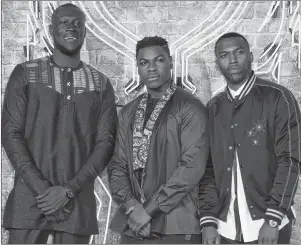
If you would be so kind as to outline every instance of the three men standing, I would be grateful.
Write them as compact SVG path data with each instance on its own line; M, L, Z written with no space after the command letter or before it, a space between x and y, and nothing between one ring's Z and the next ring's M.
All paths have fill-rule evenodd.
M173 84L171 76L172 62L167 41L159 37L146 37L137 43L136 54L139 76L148 90L120 110L116 143L115 138L117 117L113 87L108 78L98 71L80 60L80 51L86 34L84 13L73 4L65 4L55 10L52 17L52 32L54 43L53 56L30 61L16 66L9 79L4 100L2 119L2 144L15 170L15 182L5 207L3 226L10 231L9 243L46 243L49 234L54 234L54 243L88 243L90 235L98 233L94 192L94 180L103 170L109 161L108 172L112 195L121 207L115 220L125 216L121 243L201 243L201 234L204 243L289 243L294 215L292 207L300 173L301 155L301 119L300 110L293 94L282 86L257 78L251 67L253 57L247 40L240 34L228 33L220 37L216 43L215 50L217 64L228 85L225 91L213 98L208 104L209 115L205 106L194 96Z

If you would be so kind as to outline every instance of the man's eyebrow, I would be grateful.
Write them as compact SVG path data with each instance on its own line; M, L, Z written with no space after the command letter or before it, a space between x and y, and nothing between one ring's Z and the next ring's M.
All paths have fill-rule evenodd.
M234 52L240 49L244 49L245 48L241 46L239 48L238 46L235 50L234 48ZM219 54L224 53L229 53L229 51L223 50L224 51L220 51Z
M160 57L165 57L163 56L165 55L161 54L157 56L153 59L156 59ZM149 61L149 59L145 58L140 58L139 61L144 60Z

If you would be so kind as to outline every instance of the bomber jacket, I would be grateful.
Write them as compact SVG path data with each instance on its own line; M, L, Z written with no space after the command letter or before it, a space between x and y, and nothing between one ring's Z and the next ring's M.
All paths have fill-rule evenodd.
M208 104L209 111L210 141L212 164L207 166L207 182L202 182L200 186L200 208L204 203L212 208L210 213L201 213L201 226L211 225L208 219L214 223L214 217L226 222L231 198L231 187L232 169L235 147L237 150L247 203L253 220L264 218L276 220L279 224L286 213L289 218L293 218L291 209L298 184L301 160L301 116L297 101L289 90L280 85L256 77L252 74L254 78L249 80L237 100L233 99L228 89L214 97ZM202 219L205 215L212 218Z

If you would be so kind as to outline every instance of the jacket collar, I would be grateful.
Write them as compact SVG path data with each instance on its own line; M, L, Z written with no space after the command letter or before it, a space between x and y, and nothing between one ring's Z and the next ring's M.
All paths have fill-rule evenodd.
M238 96L235 97L237 98L233 98L229 89L227 85L226 92L227 98L231 101L238 101L245 97L250 92L254 85L256 79L256 75L255 75L254 71L252 71L249 78L245 84L244 83L243 88Z

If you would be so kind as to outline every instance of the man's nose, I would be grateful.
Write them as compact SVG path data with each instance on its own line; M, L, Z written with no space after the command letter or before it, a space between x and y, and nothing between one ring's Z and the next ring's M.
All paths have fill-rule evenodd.
M150 62L148 69L150 71L155 71L157 68L155 62Z
M237 58L235 54L231 54L230 56L229 54L229 62L230 64L234 64L237 63Z
M66 26L66 31L75 31L75 27L74 27L73 23L68 23Z

